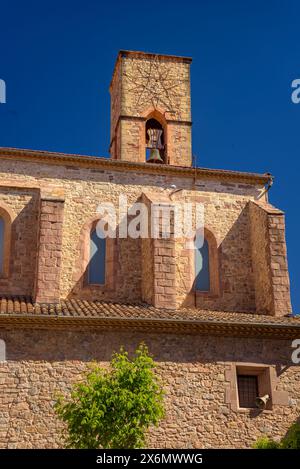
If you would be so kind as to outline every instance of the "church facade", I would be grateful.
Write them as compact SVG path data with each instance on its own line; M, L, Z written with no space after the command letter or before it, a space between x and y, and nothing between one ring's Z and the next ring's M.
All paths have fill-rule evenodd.
M132 352L143 340L153 355L166 392L166 415L158 428L151 429L148 436L148 448L247 448L261 435L280 439L298 418L300 411L300 366L292 357L295 338L300 340L300 320L292 316L286 246L284 213L269 203L268 194L273 181L271 175L199 168L194 166L191 144L190 58L121 50L118 56L110 85L111 101L111 131L110 158L102 158L0 147L0 448L53 448L61 446L61 426L52 408L58 393L67 393L93 360L106 366L112 353L123 346ZM176 204L197 204L203 208L203 242L198 249L188 249L185 235L177 237L171 220L169 236L162 236L162 219L149 216L150 223L158 225L158 236L121 236L121 223L129 224L135 218L131 207L141 204L149 210L164 208L173 214ZM99 206L112 206L116 208L118 222L111 237L99 238L97 228L102 216ZM201 251L201 266L197 265L197 250Z

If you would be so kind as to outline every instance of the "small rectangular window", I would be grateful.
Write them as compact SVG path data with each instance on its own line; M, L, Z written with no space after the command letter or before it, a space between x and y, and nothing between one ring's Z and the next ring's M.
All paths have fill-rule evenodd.
M238 375L237 378L239 405L240 408L256 408L255 400L258 396L258 377L255 375Z

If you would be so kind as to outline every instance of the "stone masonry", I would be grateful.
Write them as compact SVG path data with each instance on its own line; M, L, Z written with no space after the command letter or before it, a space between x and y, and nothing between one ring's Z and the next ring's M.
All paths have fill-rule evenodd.
M61 195L54 192L47 194L42 191L40 203L39 230L39 242L37 248L37 262L35 292L35 301L41 303L55 303L59 302L60 294L61 251L63 222L64 199Z
M191 131L190 70L191 59L123 50L118 56L111 84L111 159L6 148L0 148L0 216L4 221L2 273L0 277L0 340L7 357L0 362L0 448L46 448L61 447L61 425L55 415L53 405L58 392L68 393L73 383L81 379L91 360L107 366L113 352L123 346L132 352L141 341L145 341L154 357L166 394L166 416L159 427L151 430L148 436L148 446L155 448L248 448L260 436L265 435L280 439L300 415L300 367L291 361L292 339L298 338L299 319L287 318L291 310L284 214L269 203L266 188L271 182L270 175L206 169L192 167ZM106 241L105 285L89 284L87 274L90 252L90 235L100 218L97 208L102 203L113 203L121 220L124 215L124 206L119 207L120 196L126 196L129 210L135 202L143 202L148 209L166 207L171 211L177 202L200 203L204 208L204 236L208 243L210 289L198 292L195 288L195 252L186 248L186 238L176 238L172 220L169 239L119 237L120 219L116 231L117 237ZM238 373L258 375L259 391L271 395L267 409L240 408L237 381ZM165 164L146 163L146 128L153 121L163 130ZM163 229L159 216L153 217L159 232Z
M287 366L290 362L290 341L275 340L218 338L207 336L134 333L116 331L97 333L93 332L9 330L1 333L7 344L7 363L0 364L0 383L5 392L1 392L0 409L0 448L52 448L62 446L60 435L61 426L54 413L53 406L56 394L68 392L72 383L78 381L92 359L106 366L112 352L123 345L131 351L144 339L158 363L158 369L166 394L166 416L159 427L150 431L147 446L157 448L249 448L259 436L282 437L300 412L299 366ZM229 385L226 373L228 365L242 360L269 365L275 369L278 377L277 390L287 391L290 396L287 405L274 405L272 411L259 412L254 409L243 411L232 411L226 400L226 391Z
M290 305L289 282L285 238L285 229L284 212L274 208L275 207L260 205L251 201L250 206L251 234L251 244L253 252L253 267L256 286L256 307L257 311L267 314L283 314L292 307Z
M145 121L151 117L157 118L165 129L167 152L167 160L169 164L181 166L191 166L192 162L191 145L191 113L190 90L190 67L191 59L182 57L166 56L128 51L121 51L118 56L110 88L111 98L111 144L110 149L112 158L140 162L145 162Z

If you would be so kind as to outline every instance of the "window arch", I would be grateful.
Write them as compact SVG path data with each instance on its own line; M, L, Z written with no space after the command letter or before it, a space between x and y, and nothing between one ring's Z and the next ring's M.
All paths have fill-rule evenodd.
M5 224L4 220L2 216L0 216L0 275L3 275L4 265L4 242L5 228Z
M195 254L195 287L197 291L208 292L210 291L210 266L209 251L209 247L207 239L204 240L202 247L196 249Z
M9 273L9 261L10 255L11 237L12 221L14 218L11 212L5 208L0 206L0 277L8 277Z
M79 296L82 298L98 300L109 299L109 295L115 291L118 265L118 247L116 242L116 238L108 237L104 239L96 237L95 230L99 231L101 228L98 223L100 218L91 217L87 219L81 229L77 246L78 256L74 266L73 281L74 282L70 297L75 296ZM102 272L97 265L99 258Z
M2 362L6 361L6 344L4 340L2 339L0 339L0 362Z
M98 236L97 229L93 228L90 232L89 258L88 269L88 284L97 285L105 285L106 269L106 239Z
M167 163L167 125L166 120L163 114L157 110L153 110L144 115L145 119L144 134L144 138L146 153L146 162L163 163Z
M204 240L202 246L195 250L194 267L195 271L194 282L194 288L199 295L218 295L220 286L219 269L218 248L216 239L211 231L205 228L204 231Z

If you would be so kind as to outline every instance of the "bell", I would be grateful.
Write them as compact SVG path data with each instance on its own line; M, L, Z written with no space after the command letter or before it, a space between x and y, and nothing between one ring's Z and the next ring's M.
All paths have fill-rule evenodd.
M261 397L260 396L255 399L255 403L257 408L261 409L265 408L268 401L269 401L270 397L267 393L266 395L265 395Z
M161 129L151 128L147 131L149 137L148 148L156 148L160 149L164 147L163 146L161 142L161 137L163 132Z
M156 148L152 148L150 152L150 155L147 161L147 162L152 163L156 163L160 164L165 162L163 160L158 149Z
M154 128L150 128L147 132L149 137L149 141L147 145L147 146L150 150L150 155L147 161L151 163L158 163L160 164L165 163L164 162L160 154L160 149L164 148L161 142L162 131L163 130Z

